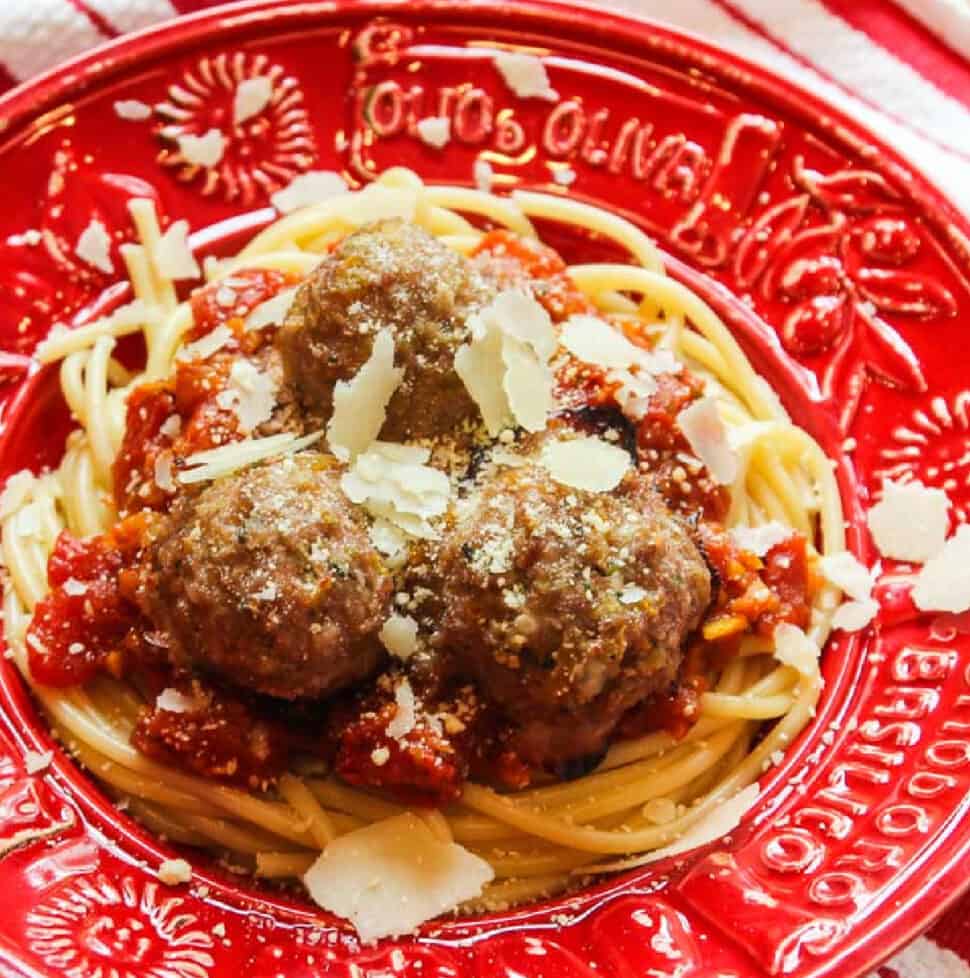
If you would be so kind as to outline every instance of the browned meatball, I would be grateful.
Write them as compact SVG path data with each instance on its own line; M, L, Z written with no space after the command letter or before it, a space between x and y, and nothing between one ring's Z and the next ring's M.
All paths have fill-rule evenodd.
M392 589L391 577L369 539L366 523L339 489L339 470L328 456L306 453L251 468L212 484L198 494L180 498L148 549L146 578L138 593L142 609L158 630L173 664L180 669L215 673L237 685L269 695L289 699L321 697L370 675L384 655L376 635L387 615Z
M478 421L479 413L454 369L454 351L468 339L467 316L491 297L491 290L466 259L417 226L400 220L389 220L370 225L347 237L302 285L276 341L283 358L285 374L303 408L321 424L330 419L335 383L351 379L370 356L375 336L387 327L395 342L395 365L405 368L403 380L390 401L381 437L394 442L454 432L463 422Z
M553 482L544 468L531 464L502 470L459 506L456 525L442 546L438 561L443 611L437 642L455 658L458 671L476 678L486 695L503 709L518 727L516 749L531 764L555 764L600 752L624 712L673 680L681 662L684 639L697 625L710 599L710 576L704 560L684 528L655 494L640 487L634 474L614 493L581 492Z

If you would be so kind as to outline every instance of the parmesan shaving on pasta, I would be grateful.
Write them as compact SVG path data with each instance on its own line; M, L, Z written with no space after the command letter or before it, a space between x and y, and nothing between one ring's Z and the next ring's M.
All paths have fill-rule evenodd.
M771 549L792 536L793 529L776 521L772 521L755 527L747 526L735 526L729 531L737 546L760 557L766 556Z
M184 470L178 475L178 481L183 484L192 484L221 478L237 470L267 459L293 454L317 442L323 435L322 430L299 438L290 432L263 438L235 442L193 454L184 460Z
M330 842L303 878L310 896L319 906L351 922L363 943L409 934L421 924L481 894L483 887L494 878L494 872L487 862L455 843L441 841L424 820L409 812L349 832Z
M610 491L618 485L631 467L630 455L623 449L591 435L567 440L550 442L543 446L540 456L541 461L555 481L572 488L596 492Z
M225 325L220 325L198 339L182 347L176 355L176 359L183 362L206 360L233 340L234 335L231 329Z
M804 631L789 623L781 623L775 627L773 635L775 646L774 657L780 662L793 668L801 675L811 677L817 675L820 652L819 646L807 636Z
M391 330L383 329L375 338L370 356L351 380L337 382L333 394L333 412L327 428L327 440L334 454L345 460L366 450L377 438L384 423L388 404L403 378L405 369L394 367L395 348Z
M851 552L844 551L826 556L820 560L820 568L826 579L855 600L864 600L870 598L876 575L876 570L866 568Z
M186 713L196 711L199 706L194 697L185 694L176 689L170 687L162 690L156 698L155 705L156 709L174 713Z
M738 456L729 443L726 430L715 399L711 397L704 397L692 403L678 414L677 422L692 451L708 470L714 480L720 484L727 485L733 482L738 472Z
M238 359L233 362L228 379L228 387L217 395L216 400L220 407L234 412L238 418L240 430L245 433L249 433L271 418L276 403L277 383L270 374L257 368L250 360Z
M388 737L399 740L414 730L417 720L417 702L412 688L408 679L404 676L398 682L395 688L395 697L396 711L394 716L387 726L385 731Z
M245 331L251 331L258 330L270 325L283 323L293 302L299 287L295 286L284 290L271 298L254 307L245 320Z
M883 556L898 560L922 563L939 553L944 544L949 523L950 501L943 490L928 487L917 481L902 484L887 479L883 486L882 499L868 511L868 523L874 542Z
M280 213L287 214L304 207L323 202L329 198L346 193L348 188L344 178L334 171L310 171L297 176L284 188L271 195L271 202Z

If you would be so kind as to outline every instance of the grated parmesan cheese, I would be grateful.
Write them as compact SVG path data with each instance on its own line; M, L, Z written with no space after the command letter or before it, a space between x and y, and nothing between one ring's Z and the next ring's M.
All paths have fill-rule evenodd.
M49 767L52 762L54 754L52 750L42 752L38 752L31 750L26 750L24 756L24 760L25 770L28 775L33 775L45 770Z
M259 115L271 101L273 93L273 81L267 76L258 76L241 81L236 88L233 103L233 116L235 125L239 125Z
M882 555L893 559L922 563L939 553L944 544L949 523L950 501L943 490L928 487L917 481L903 484L885 480L882 499L868 511L868 523L874 542Z
M151 106L142 101L133 99L129 100L118 100L113 103L114 111L118 118L128 121L142 121L147 119L151 116L152 112Z
M238 419L240 429L246 434L271 418L276 402L277 385L272 376L267 372L259 370L251 361L244 359L237 359L232 365L228 379L228 387L217 395L216 400L220 407L234 412Z
M323 436L323 431L318 431L299 438L291 433L284 433L263 438L239 441L195 453L184 460L185 470L178 475L179 483L190 484L221 478L241 468L272 458L292 454L314 444Z
M800 629L788 623L781 623L775 627L773 637L775 646L774 655L776 660L795 669L801 675L809 677L818 675L819 647Z
M114 266L110 253L111 239L106 227L103 222L97 219L92 219L84 229L79 237L75 249L76 255L89 265L107 274L114 273Z
M928 560L918 575L912 592L914 603L923 611L942 611L956 614L970 610L970 574L967 569L970 565L970 524L962 524L945 543L940 552Z
M196 279L201 273L201 269L188 243L189 226L187 220L179 220L172 223L159 240L154 255L154 261L159 274L173 280Z
M738 456L728 441L727 433L719 412L716 398L704 397L692 403L678 414L677 423L688 442L692 451L705 466L713 479L721 485L731 485L738 473Z
M747 526L736 526L730 529L730 534L737 546L760 557L767 555L770 550L792 536L793 529L776 521L772 521L755 527Z
M385 421L387 405L404 377L404 368L394 368L394 342L390 330L384 328L375 338L370 356L350 381L336 383L333 394L333 412L327 428L327 439L332 451L340 458L347 459L364 451L376 440Z
M417 718L416 708L417 704L413 690L407 678L405 677L399 680L395 689L396 712L392 720L388 723L385 732L392 739L399 740L415 729Z
M382 938L406 935L422 924L481 894L483 888L495 875L488 863L456 843L439 840L426 821L409 811L401 814L346 833L331 841L303 878L311 898L323 908L350 921L362 942L370 943Z
M545 66L541 60L534 55L521 53L501 52L496 54L493 60L496 67L509 89L520 98L534 98L550 101L556 101L560 95L551 86Z
M418 645L417 639L418 629L418 624L412 617L393 614L385 621L379 634L381 642L392 656L403 661L407 660L417 651Z
M157 877L162 883L172 886L190 882L192 877L191 865L185 860L180 858L178 859L168 859L162 862L157 872Z
M270 325L283 323L293 302L299 287L295 286L284 290L253 308L245 320L245 331L251 331L258 330Z
M271 202L280 213L287 214L304 207L319 203L329 198L346 193L348 189L346 182L339 174L333 171L309 171L295 177L288 186L271 195Z
M539 458L555 481L572 488L596 492L610 491L618 485L631 467L631 458L625 450L596 437L586 436L564 441L552 441L543 446Z
M176 359L183 362L187 361L206 360L225 346L235 338L231 329L225 325L220 325L215 328L197 340L182 347L176 355Z
M182 134L177 137L177 143L181 154L185 161L190 164L207 168L214 167L222 160L226 146L226 139L223 133L215 128L211 128L204 134L200 136L192 134Z
M439 117L427 117L417 121L416 128L418 135L422 142L434 148L440 149L447 145L451 138L451 122L450 118L443 116Z
M158 694L155 703L156 708L163 711L181 714L195 711L199 705L194 698L170 687Z

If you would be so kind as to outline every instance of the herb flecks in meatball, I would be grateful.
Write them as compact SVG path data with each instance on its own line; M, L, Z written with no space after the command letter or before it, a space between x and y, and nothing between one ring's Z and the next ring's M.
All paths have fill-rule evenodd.
M340 471L330 457L308 453L251 468L214 483L197 495L180 498L147 552L145 578L138 595L140 605L167 645L167 654L177 669L213 673L238 686L285 699L314 698L329 694L373 674L384 655L377 635L387 615L392 593L392 579L369 539L365 517L346 499L339 486Z
M387 220L366 227L345 238L302 285L277 339L287 379L304 409L325 425L331 416L335 383L351 379L370 356L376 336L387 328L393 337L396 365L404 370L403 379L389 402L381 436L384 440L403 441L452 434L464 423L480 421L478 411L454 369L454 352L468 340L467 316L489 299L493 291L463 256L448 248L418 226L399 220Z
M442 544L436 569L443 611L436 641L454 657L460 674L474 677L490 700L500 705L519 729L514 743L521 756L535 764L552 764L600 752L625 711L675 679L685 638L697 626L710 598L710 576L704 561L685 529L654 493L624 484L614 493L580 491L556 484L542 467L530 464L502 471L459 505L455 527Z

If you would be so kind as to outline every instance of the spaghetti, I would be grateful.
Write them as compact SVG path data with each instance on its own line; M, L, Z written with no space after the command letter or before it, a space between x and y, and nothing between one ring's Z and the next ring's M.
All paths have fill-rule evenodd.
M332 838L402 811L404 806L307 766L290 771L265 793L248 791L164 766L132 747L131 737L146 697L130 682L102 674L82 686L55 690L32 681L25 638L32 611L48 590L47 563L61 530L84 536L106 532L117 520L112 497L112 469L125 435L127 399L134 388L169 377L194 318L190 304L178 301L173 282L159 272L160 226L150 203L136 199L130 209L140 242L123 251L136 302L91 324L53 334L37 354L44 363L59 362L62 393L77 423L58 469L18 483L2 513L6 637L17 664L64 743L147 827L177 842L216 850L268 878L301 876ZM791 421L714 311L690 289L667 276L656 248L635 226L603 210L562 197L520 191L503 198L456 186L426 186L409 171L392 170L362 193L334 197L275 221L234 257L206 265L207 280L217 283L245 269L264 269L303 279L335 242L365 222L394 216L413 221L451 248L467 256L481 243L483 233L469 217L534 239L533 219L561 223L605 238L630 255L630 264L585 264L568 267L572 280L599 311L663 325L660 342L713 390L741 462L732 486L727 526L755 527L774 521L801 532L826 555L844 550L842 512L831 465L817 444ZM422 815L438 838L453 839L489 862L497 877L471 909L509 905L561 890L578 877L631 864L685 836L753 782L810 720L822 685L817 669L800 671L777 660L772 640L748 635L733 658L711 677L696 723L680 739L662 730L615 742L595 771L568 783L541 784L504 794L482 784L466 783L460 799L442 812ZM825 584L815 592L808 637L820 648L826 639L839 594ZM132 373L115 356L117 342L128 334L141 334L146 350L145 369Z

